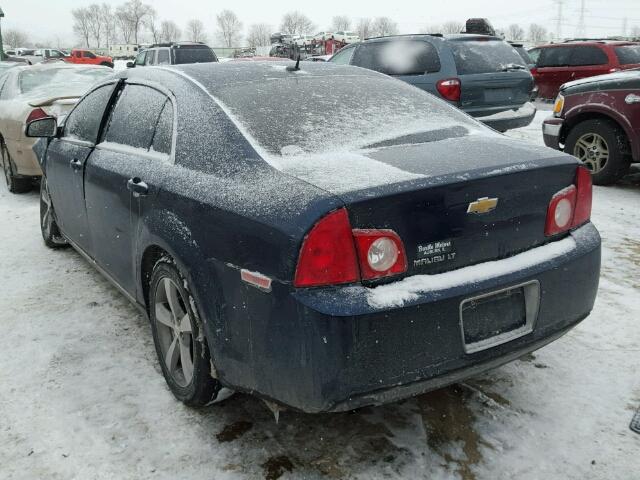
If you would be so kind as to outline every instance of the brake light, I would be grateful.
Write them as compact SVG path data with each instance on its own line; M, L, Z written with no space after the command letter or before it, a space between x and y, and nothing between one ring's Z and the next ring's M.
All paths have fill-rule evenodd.
M26 122L27 124L33 121L40 119L49 117L49 116L44 110L40 108L35 108L37 109L32 110L28 116Z
M575 184L568 187L556 193L552 198L548 207L545 228L545 236L553 236L579 226L589 221L591 212L592 202L592 185L590 173L584 166L577 167Z
M576 178L577 194L575 211L572 226L575 227L579 226L589 221L592 208L592 180L590 172L586 167L581 166L577 168Z
M363 280L369 280L394 275L405 272L407 268L407 262L403 244L399 236L393 230L360 230L354 229L353 234L359 259L361 274Z
M346 209L342 208L329 214L316 223L303 242L295 275L294 283L295 287L306 287L357 282L360 277L352 232Z
M441 96L446 99L450 101L459 102L461 95L461 81L457 78L452 78L450 79L444 79L437 82L436 87Z

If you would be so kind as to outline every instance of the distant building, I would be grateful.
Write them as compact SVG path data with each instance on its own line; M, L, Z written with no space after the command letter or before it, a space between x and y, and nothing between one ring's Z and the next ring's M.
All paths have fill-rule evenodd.
M139 47L133 44L115 44L110 46L108 50L108 54L115 59L133 58L137 56L138 51Z

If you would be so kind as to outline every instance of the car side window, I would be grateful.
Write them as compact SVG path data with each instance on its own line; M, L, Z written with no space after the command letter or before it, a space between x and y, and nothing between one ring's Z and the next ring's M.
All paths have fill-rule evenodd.
M111 114L104 137L104 141L141 149L148 151L151 145L158 120L167 100L165 95L154 89L146 86L127 84L121 94Z
M608 64L608 58L605 52L599 48L594 46L576 46L573 50L570 65L573 66L581 66L604 65Z
M342 65L348 65L350 62L355 50L355 46L350 48L343 49L336 53L330 60L331 63Z
M173 124L174 118L173 105L171 101L167 99L159 118L154 135L151 146L152 151L169 155L171 154L173 138Z
M155 62L159 65L163 65L170 64L170 51L167 49L160 49L162 50L158 50L157 57L157 62Z
M64 137L88 142L92 143L96 143L105 110L112 96L116 84L109 84L95 90L82 99L69 115L66 120L64 126Z
M575 47L550 47L542 49L537 64L538 67L558 67L569 66L571 63L571 58L574 48Z
M352 64L389 75L421 75L427 73L439 72L441 67L439 55L435 47L426 41L404 40L393 40L393 41L366 43L359 46L353 56Z
M149 51L148 51L146 56L145 65L152 65L155 63L154 61L157 50L151 50Z
M84 51L83 54L84 57L88 58L93 59L97 58L96 55L91 52L87 51Z
M136 67L137 66L141 66L145 65L145 61L147 53L147 51L144 51L137 55L135 62Z

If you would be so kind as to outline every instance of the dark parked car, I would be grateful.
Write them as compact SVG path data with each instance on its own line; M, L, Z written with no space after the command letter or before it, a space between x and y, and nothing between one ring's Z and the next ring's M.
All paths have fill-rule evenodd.
M640 43L612 41L575 41L566 43L546 45L539 47L539 52L536 63L536 68L532 71L541 98L552 99L556 97L561 85L574 80L640 67Z
M393 76L446 100L496 130L504 131L529 125L535 115L536 109L529 101L535 85L526 63L514 48L500 38L470 34L448 35L430 35L411 35L376 38L345 47L333 56L329 61L336 64L349 64L366 68Z
M503 137L440 100L405 83L364 69L307 62L299 71L260 61L129 70L93 89L58 128L54 119L33 121L27 133L51 138L37 143L45 177L41 183L41 226L47 246L72 244L149 317L162 370L176 398L198 407L218 398L222 387L255 394L271 402L309 412L339 411L401 399L460 380L515 359L558 338L590 313L598 286L601 238L590 220L591 186L589 173L573 157ZM349 129L338 122L327 122L326 118L349 118Z
M574 155L587 166L592 173L594 184L610 184L615 182L627 173L631 162L640 162L640 70L631 70L571 82L562 86L554 108L554 115L543 123L544 140L546 145Z
M170 43L157 44L139 53L134 62L128 62L127 67L131 68L136 67L160 65L170 65L218 62L218 58L212 49L203 43L195 42L174 42Z

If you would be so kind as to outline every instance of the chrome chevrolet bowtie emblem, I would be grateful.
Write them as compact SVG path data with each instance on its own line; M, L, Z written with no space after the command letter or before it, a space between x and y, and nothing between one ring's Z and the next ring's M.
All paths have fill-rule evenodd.
M497 206L498 202L498 198L492 198L484 197L478 199L475 201L470 203L468 207L467 213L484 214L493 211Z

